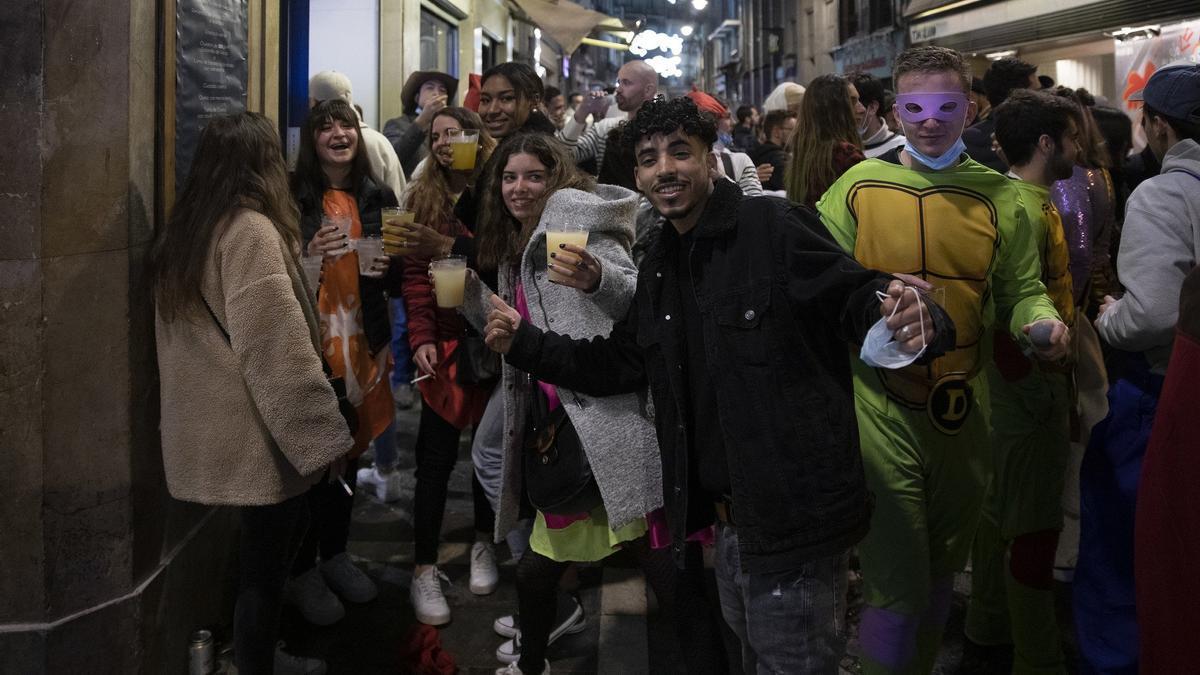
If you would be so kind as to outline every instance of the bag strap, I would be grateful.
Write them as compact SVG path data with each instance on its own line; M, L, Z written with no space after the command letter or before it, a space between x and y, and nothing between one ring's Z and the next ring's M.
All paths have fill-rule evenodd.
M720 156L725 169L726 177L730 180L736 183L738 178L735 174L734 168L730 154L722 152Z

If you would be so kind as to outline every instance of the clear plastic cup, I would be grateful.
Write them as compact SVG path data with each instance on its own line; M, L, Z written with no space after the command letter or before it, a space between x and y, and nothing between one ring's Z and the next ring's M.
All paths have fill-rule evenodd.
M467 129L451 135L449 140L452 153L452 162L451 169L457 171L472 171L475 167L478 148L479 131Z
M359 274L366 276L378 276L372 269L375 259L384 255L384 248L382 238L377 235L373 235L354 240L354 247L357 253L358 258Z
M445 258L432 261L430 265L432 273L437 307L442 308L457 308L463 304L467 269L465 256L459 255L452 255Z
M408 244L402 238L411 231L411 226L415 221L415 212L398 207L384 207L381 211L382 225L389 230L387 234L401 237L404 244ZM388 255L411 255L414 250L412 246L387 243L386 248Z
M547 263L549 271L549 281L560 282L565 279L548 266L555 262L551 254L564 252L560 247L561 244L570 244L582 248L586 248L589 233L580 225L576 223L549 223L547 227Z
M336 252L336 255L342 255L349 251L351 246L349 238L352 225L352 218L348 215L324 215L322 218L322 228L332 226L336 228L337 233L347 237L345 247L340 252Z

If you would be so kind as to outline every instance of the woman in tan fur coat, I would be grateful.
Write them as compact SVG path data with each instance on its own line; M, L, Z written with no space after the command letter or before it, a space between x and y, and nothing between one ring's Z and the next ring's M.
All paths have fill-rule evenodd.
M269 120L252 112L213 119L202 133L187 182L165 227L158 234L150 259L156 298L157 351L161 383L161 433L167 486L175 498L199 503L237 506L240 510L240 585L235 614L235 658L241 675L271 674L274 668L281 597L288 568L307 526L306 493L354 444L319 358L317 318L298 263L298 214L292 202L276 130Z

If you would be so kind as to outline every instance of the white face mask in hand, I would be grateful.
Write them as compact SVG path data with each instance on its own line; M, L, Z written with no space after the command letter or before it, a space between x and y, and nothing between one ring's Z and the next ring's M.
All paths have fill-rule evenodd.
M918 352L910 354L901 349L901 342L894 339L886 324L887 319L882 318L872 326L865 338L859 355L864 363L873 367L891 369L899 369L912 364L923 354L927 347L927 342L924 329L923 308L923 301L916 289L906 285L905 292L913 292L917 297L918 310L921 321L921 335L922 347ZM880 292L875 292L881 302L890 296ZM892 318L899 308L899 301L888 318Z

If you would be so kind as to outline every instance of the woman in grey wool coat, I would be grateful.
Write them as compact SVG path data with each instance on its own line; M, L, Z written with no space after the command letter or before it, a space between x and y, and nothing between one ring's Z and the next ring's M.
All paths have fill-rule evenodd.
M496 672L505 674L549 672L545 654L552 628L558 625L554 597L558 581L571 562L595 562L625 547L635 553L663 609L671 613L679 602L702 602L702 594L677 592L678 579L668 549L651 547L647 515L662 507L661 466L654 426L645 409L644 397L628 395L598 398L543 383L535 389L526 375L505 364L500 385L504 394L503 479L496 528L498 539L516 523L523 493L522 452L532 404L562 407L577 432L599 488L602 504L586 512L565 515L536 512L529 547L520 560L517 573L520 633L496 652L509 666ZM497 271L498 294L540 327L576 337L607 335L616 321L624 317L636 285L636 269L631 259L637 194L608 184L597 186L576 170L567 148L546 135L523 134L507 139L496 152L495 174L488 179L478 231L477 266L481 272ZM554 262L548 267L546 226L566 222L580 225L588 234L586 250L568 245L551 252ZM478 330L484 328L493 290L472 278L462 312ZM707 611L678 607L676 626L686 655L709 651L689 644L708 631L688 624L709 620ZM576 609L577 621L582 625L582 609Z

